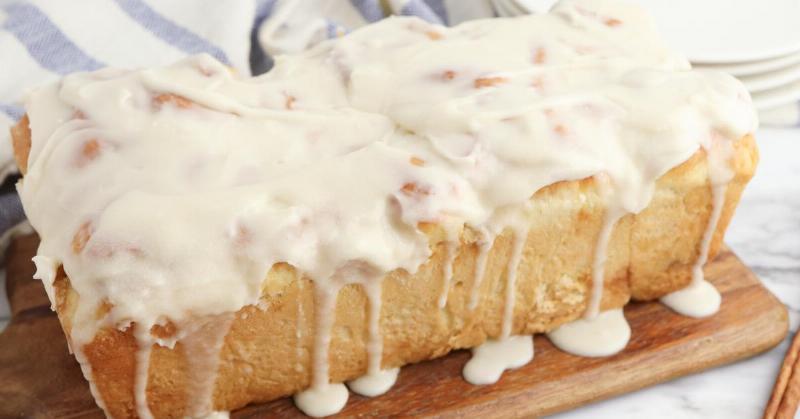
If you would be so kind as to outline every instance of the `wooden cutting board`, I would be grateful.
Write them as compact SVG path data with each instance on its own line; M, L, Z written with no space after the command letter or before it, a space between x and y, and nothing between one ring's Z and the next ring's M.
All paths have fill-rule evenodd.
M755 355L776 345L785 337L788 329L787 310L727 248L705 269L707 277L723 294L721 311L709 319L695 319L679 316L657 303L633 303L626 307L625 314L632 328L632 339L623 352L609 358L581 358L557 351L543 335L535 338L535 359L525 367L505 373L497 385L473 386L461 379L461 370L470 353L461 350L442 358L403 368L396 386L385 395L372 399L352 395L346 408L338 417L533 417L561 411ZM16 239L7 252L7 285L12 311L12 322L0 336L0 418L102 418L102 412L95 406L76 362L68 353L64 335L39 282L31 279L34 269L30 260L39 244L35 235ZM288 398L248 407L232 414L234 419L303 417Z

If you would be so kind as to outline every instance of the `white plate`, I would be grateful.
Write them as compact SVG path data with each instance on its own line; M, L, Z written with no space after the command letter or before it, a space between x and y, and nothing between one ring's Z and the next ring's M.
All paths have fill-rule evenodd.
M738 64L696 64L692 66L695 68L703 68L726 72L735 76L746 76L764 73L787 67L793 64L800 63L800 53L795 53L771 59L755 61Z
M793 102L800 101L800 80L791 84L779 87L765 91L752 94L753 103L758 110L764 110L787 104Z
M773 58L800 51L800 0L634 0L651 12L667 41L684 53L692 62L711 63L735 63Z
M495 11L499 17L514 17L516 13L509 11L506 5L504 0L492 0L491 3Z
M496 10L501 17L514 17L524 15L529 13L527 11L512 0L492 0Z
M523 10L536 14L547 13L558 0L510 0L519 6Z
M800 80L800 63L783 69L765 73L749 76L743 76L739 77L750 93L768 90L789 84Z
M499 0L504 2L507 10L512 13L516 16L528 14L530 13L526 8L522 7L519 3L514 0Z
M800 118L800 103L796 102L791 102L788 104L758 111L759 125L762 126L767 126L788 127L799 126Z

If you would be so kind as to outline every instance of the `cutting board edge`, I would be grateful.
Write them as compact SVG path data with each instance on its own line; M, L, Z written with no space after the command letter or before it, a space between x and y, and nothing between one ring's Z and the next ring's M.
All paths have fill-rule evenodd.
M544 416L567 411L575 408L610 399L622 395L630 393L694 374L700 373L737 362L745 360L766 352L778 346L788 335L789 327L788 310L772 293L767 290L779 305L774 306L770 313L777 316L778 323L771 327L771 333L757 345L732 352L724 357L720 357L700 368L688 367L681 369L671 369L668 374L652 376L651 380L643 380L638 382L626 381L626 385L613 391L597 395L596 397L578 400L571 404L548 409L540 409L525 413L531 413L533 417ZM518 417L528 417L524 415Z

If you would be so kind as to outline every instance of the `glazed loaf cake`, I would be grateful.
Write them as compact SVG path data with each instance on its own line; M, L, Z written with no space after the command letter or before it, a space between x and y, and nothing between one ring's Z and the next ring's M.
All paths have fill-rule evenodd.
M337 412L347 399L347 389L373 396L390 389L400 366L444 355L455 348L475 348L464 378L479 385L496 381L502 371L531 360L533 333L548 333L559 348L590 356L607 355L624 347L626 328L620 309L630 300L662 300L681 314L711 315L720 301L702 277L702 265L717 252L740 195L756 167L755 116L745 89L729 75L692 71L687 62L664 47L639 9L603 1L562 2L548 15L471 22L448 30L410 18L388 19L296 56L279 57L272 72L253 79L241 78L207 55L194 57L168 67L138 71L107 70L70 76L29 95L26 116L12 131L16 158L24 176L18 186L25 210L43 241L34 262L98 403L110 417L202 417L293 394L301 410L317 417ZM608 326L620 332L614 342L587 342L586 333Z

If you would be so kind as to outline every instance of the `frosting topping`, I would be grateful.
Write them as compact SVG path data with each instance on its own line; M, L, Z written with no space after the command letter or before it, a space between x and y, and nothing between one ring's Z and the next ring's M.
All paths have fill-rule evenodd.
M105 297L114 305L113 317L154 325L160 316L178 320L188 315L217 314L255 303L267 271L275 262L290 262L318 282L350 280L335 274L352 264L381 273L400 268L412 271L429 255L427 238L415 228L419 221L452 221L501 230L506 209L523 204L536 190L553 182L605 174L611 179L609 202L633 213L646 206L656 178L691 156L713 133L731 141L755 129L755 118L746 91L731 76L690 70L687 62L664 48L643 12L611 2L564 2L548 15L470 22L448 30L413 18L391 18L296 56L278 57L274 70L261 77L242 79L208 56L193 57L169 67L137 71L104 70L67 76L63 81L34 92L27 101L33 133L29 172L20 188L27 215L43 239L40 254L60 261L83 298Z

